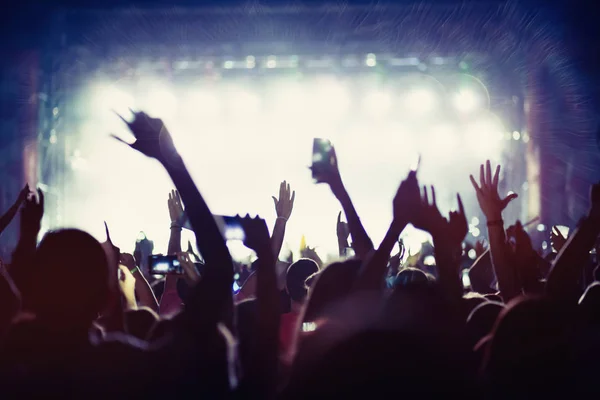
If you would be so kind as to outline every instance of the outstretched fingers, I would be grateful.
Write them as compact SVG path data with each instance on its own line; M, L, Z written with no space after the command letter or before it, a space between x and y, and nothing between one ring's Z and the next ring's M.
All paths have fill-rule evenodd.
M280 185L279 196L278 200L281 201L284 197L285 192L286 188L286 181L282 181Z
M132 145L114 134L110 134L111 137L124 144L130 147L132 147Z
M481 192L481 188L480 187L477 183L473 175L470 175L470 180L476 192L479 193Z
M497 189L499 181L499 175L501 167L499 164L496 168L492 183L493 188L496 189Z
M486 185L485 178L485 168L483 164L481 165L480 166L480 187L482 190L485 189Z

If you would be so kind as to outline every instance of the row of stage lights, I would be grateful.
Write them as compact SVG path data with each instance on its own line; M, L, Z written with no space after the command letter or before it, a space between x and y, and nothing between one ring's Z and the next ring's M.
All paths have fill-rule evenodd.
M338 82L325 80L311 88L298 84L285 85L266 96L258 95L252 91L239 88L226 89L222 94L209 91L190 92L182 97L178 97L163 84L151 84L143 95L136 98L132 95L111 85L95 87L92 97L98 106L104 110L114 109L120 112L129 108L146 110L150 113L167 119L178 113L207 116L228 112L237 115L252 115L258 113L264 103L271 104L275 111L283 114L313 112L328 114L334 117L342 116L350 110L353 103L372 117L383 117L393 112L404 113L417 117L425 117L445 107L450 109L452 113L467 116L487 109L489 100L485 95L469 88L464 88L445 96L427 87L413 88L398 96L393 94L389 90L379 89L368 90L359 97L350 92L348 88Z
M230 58L218 59L177 60L172 63L172 67L177 70L184 70L202 67L207 68L221 68L227 70L254 69L287 69L303 67L310 68L328 68L332 67L355 68L364 67L371 68L379 66L392 67L411 67L424 72L431 66L452 65L461 70L467 70L470 66L464 61L459 61L454 57L443 57L435 56L424 59L417 57L399 57L389 54L379 54L369 53L365 55L348 55L340 57L334 56L321 56L317 57L292 55L277 55L259 56L249 55L243 58L234 59Z

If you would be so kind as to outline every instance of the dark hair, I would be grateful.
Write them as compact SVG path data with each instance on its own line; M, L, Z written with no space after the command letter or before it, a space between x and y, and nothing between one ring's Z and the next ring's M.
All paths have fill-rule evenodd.
M467 319L466 330L473 346L484 337L490 333L494 326L496 320L504 307L504 304L497 302L485 301L473 308Z
M600 326L600 317L598 311L600 308L600 282L594 282L586 288L584 293L579 300L578 309L579 318L585 325L583 326Z
M46 234L36 251L32 274L35 279L31 286L31 291L27 293L28 299L27 303L39 319L51 324L67 328L74 325L85 326L90 324L98 315L105 305L109 290L109 281L107 257L100 243L89 234L76 229L65 229Z
M340 300L349 294L359 271L361 265L361 261L356 259L353 259L342 262L332 263L319 272L312 275L306 280L310 282L311 294L305 312L303 321L307 322L314 321L323 310L326 307L332 303Z
M286 284L288 293L293 301L300 302L304 300L307 294L307 290L305 284L306 279L313 274L319 271L317 263L311 259L303 258L291 264L287 271L286 278Z
M498 316L487 348L483 365L485 376L491 385L490 390L495 390L501 399L509 393L518 391L523 394L523 398L537 398L544 394L548 395L570 381L568 377L573 366L570 362L569 340L573 326L570 322L573 316L554 304L550 299L542 297L521 297L511 301ZM539 385L539 380L532 377L544 377L545 385Z
M129 310L124 314L124 318L128 334L142 340L149 340L152 334L153 329L158 321L158 316L154 311L147 307L142 307L136 310Z
M435 280L431 275L424 272L416 268L407 267L400 270L396 276L394 280L393 287L405 287L411 285L427 285L431 282Z

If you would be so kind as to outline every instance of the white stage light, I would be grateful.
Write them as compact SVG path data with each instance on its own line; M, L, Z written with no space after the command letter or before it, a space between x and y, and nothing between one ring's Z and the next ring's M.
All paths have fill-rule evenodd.
M306 111L309 100L302 86L297 83L285 83L274 87L270 96L273 101L273 114L277 117L287 118L292 115L297 115Z
M390 110L392 103L391 97L389 93L379 92L372 92L367 95L364 100L364 106L368 114L375 117L379 117L384 115Z
M372 67L376 66L377 63L375 54L369 53L366 58L366 60L365 62L367 66Z
M277 64L275 56L268 56L266 64L267 68L275 68Z
M487 115L479 119L469 126L468 126L465 134L465 138L470 149L474 152L476 157L483 158L490 157L496 154L498 149L501 145L505 130L501 121L494 115L490 113Z
M246 57L246 67L249 68L254 68L256 64L255 61L255 57L251 55L250 55Z
M242 90L240 91L234 91L231 103L232 110L235 114L242 115L252 115L256 114L259 110L260 106L260 99L255 95L246 91Z
M429 112L433 110L437 104L437 99L436 95L433 91L426 89L416 89L407 94L406 103L407 109L415 113L421 114Z
M149 90L145 102L145 111L152 117L165 119L166 118L171 118L176 114L178 105L177 104L177 98L168 89L161 87L156 87Z
M470 113L476 110L480 107L480 100L476 94L471 90L465 89L461 89L454 97L454 105L457 110L464 113Z
M102 113L114 111L126 118L130 115L129 109L136 109L135 101L132 95L111 85L100 85L93 89L94 109Z
M456 148L457 146L457 142L456 127L450 124L441 124L434 127L431 132L432 138L429 148L435 152L437 156L447 155L451 156Z
M317 104L316 112L322 113L326 116L333 117L338 117L348 111L350 104L350 95L348 92L347 88L337 81L331 80L326 80L318 83L317 90L315 97Z
M190 94L182 106L182 112L187 116L195 116L208 117L217 116L221 110L221 104L215 95L204 92Z

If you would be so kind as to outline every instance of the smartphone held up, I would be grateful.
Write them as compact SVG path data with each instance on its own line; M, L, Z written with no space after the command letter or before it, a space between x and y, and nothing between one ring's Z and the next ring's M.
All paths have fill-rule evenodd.
M177 275L182 275L184 272L183 268L176 255L152 255L148 257L149 261L149 267L151 275L168 275L172 274Z
M329 139L314 138L313 143L312 164L311 168L312 176L316 183L325 182L325 177L335 165L335 160L332 143Z

